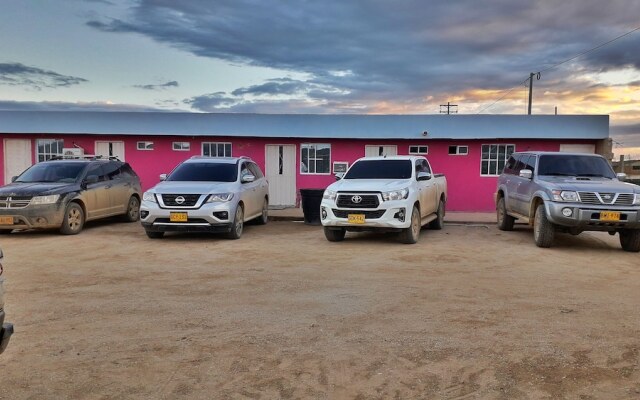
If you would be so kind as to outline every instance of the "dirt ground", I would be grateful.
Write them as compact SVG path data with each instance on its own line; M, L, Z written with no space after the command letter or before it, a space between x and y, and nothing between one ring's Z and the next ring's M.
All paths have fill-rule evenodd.
M266 226L247 226L243 238L233 242L217 236L171 235L161 240L148 240L139 224L107 223L90 224L78 237L29 231L0 237L5 256L7 320L15 323L16 331L6 352L0 356L0 399L174 399L178 398L215 399L344 399L640 399L640 255L622 252L616 235L586 233L579 236L558 235L556 247L541 250L534 245L531 231L521 226L515 232L501 232L493 225L446 225L443 231L423 230L417 245L401 245L390 235L348 234L345 242L327 243L320 228L295 222L271 222Z

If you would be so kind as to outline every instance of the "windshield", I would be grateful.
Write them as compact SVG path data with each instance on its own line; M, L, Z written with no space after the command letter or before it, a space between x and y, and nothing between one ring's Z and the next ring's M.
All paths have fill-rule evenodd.
M410 179L412 175L412 164L411 160L376 159L377 160L361 160L355 163L347 172L343 179Z
M32 182L71 183L76 181L79 177L87 164L75 162L71 163L59 162L54 162L52 163L45 163L35 164L20 175L15 182Z
M565 176L592 177L603 177L611 179L616 177L610 165L604 158L585 155L565 155L559 154L557 155L541 155L538 166L538 175Z
M196 163L190 162L181 164L167 177L166 181L201 181L224 182L235 182L237 179L237 164L221 163Z

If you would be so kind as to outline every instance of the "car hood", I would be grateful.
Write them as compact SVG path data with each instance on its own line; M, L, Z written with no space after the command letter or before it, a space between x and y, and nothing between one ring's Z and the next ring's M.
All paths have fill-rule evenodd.
M538 177L539 180L546 183L554 188L559 190L582 191L609 192L620 192L633 193L635 185L619 181L615 179L611 180L606 178L596 177L581 178L560 176L547 176L543 177Z
M68 193L78 186L77 184L63 183L39 182L27 183L15 182L0 188L0 196L29 196L46 195Z
M344 179L330 185L327 189L335 191L378 191L383 192L397 190L410 186L411 180L383 179L378 180L364 179Z
M202 182L180 181L165 181L160 183L150 190L160 194L197 194L220 193L232 192L236 191L237 186L237 182Z

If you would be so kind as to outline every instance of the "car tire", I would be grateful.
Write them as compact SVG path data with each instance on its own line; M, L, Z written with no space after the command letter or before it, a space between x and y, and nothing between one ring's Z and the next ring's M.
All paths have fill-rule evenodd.
M228 239L235 240L239 239L242 235L244 226L244 211L242 205L238 204L236 208L235 216L232 225L230 232L228 232L227 237Z
M443 229L444 225L445 207L445 202L442 200L440 200L436 214L437 218L429 223L429 228L436 230L440 230Z
M629 252L640 252L640 230L636 229L631 230L620 230L619 235L620 243L623 250Z
M131 196L127 204L127 210L123 217L126 222L135 222L139 220L140 212L139 213L140 207L140 203L139 199L135 196Z
M159 231L153 231L145 230L145 232L148 238L153 239L159 239L163 238L165 232Z
M265 198L263 203L262 212L261 214L256 220L259 225L264 225L268 223L268 200L269 199Z
M411 216L410 225L408 228L403 229L399 236L400 242L406 244L415 244L418 240L421 228L421 219L420 212L417 206L414 206L412 212Z
M72 202L67 205L64 216L62 225L60 229L60 233L67 235L72 235L77 234L81 232L83 228L85 220L84 212L81 206L77 202Z
M343 241L345 237L346 231L344 228L336 229L331 229L327 227L324 227L324 233L327 240L331 242L336 242Z
M545 209L544 204L541 204L537 207L534 219L534 239L535 243L538 247L545 248L550 248L554 240L555 232L554 226L547 218Z
M497 209L497 225L499 230L506 231L512 231L515 223L515 218L507 214L506 205L504 197L501 197L498 202Z

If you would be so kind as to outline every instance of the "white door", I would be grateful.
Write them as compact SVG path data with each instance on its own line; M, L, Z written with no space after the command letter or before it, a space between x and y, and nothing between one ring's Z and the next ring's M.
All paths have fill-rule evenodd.
M269 183L269 203L273 206L295 206L296 200L296 145L266 145L266 177Z
M117 159L121 161L125 161L124 146L124 142L120 141L113 142L105 141L95 141L95 156L103 156L104 158L113 157L117 157Z
M31 140L17 139L4 139L4 183L6 184L10 183L13 176L20 175L25 170L32 165L32 159Z
M560 152L581 153L586 153L595 154L595 144L561 144L559 150Z
M391 156L397 155L397 146L393 145L386 145L382 146L378 145L365 145L365 157Z

